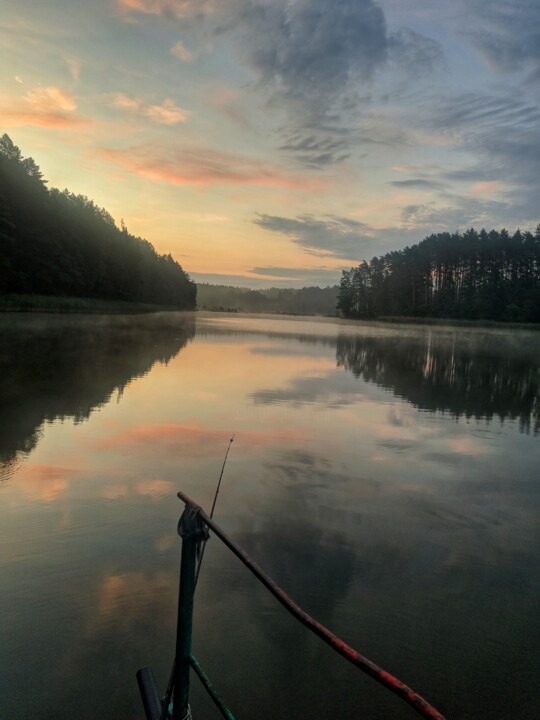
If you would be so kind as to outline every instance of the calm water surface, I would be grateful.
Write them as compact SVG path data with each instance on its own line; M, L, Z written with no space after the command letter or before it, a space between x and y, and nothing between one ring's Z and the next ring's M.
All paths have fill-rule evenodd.
M137 317L11 316L0 318L0 714L1 718L132 720L144 717L133 674L140 666L151 665L163 689L173 655L179 552L176 524L182 508L175 494L181 488L208 509L230 436L235 434L216 514L218 521L298 602L347 641L427 697L450 719L481 718L528 720L538 719L540 434L540 334L533 332L367 325L317 320L211 315L169 314ZM215 538L209 542L197 594L193 649L239 719L336 718L396 719L417 717L413 711L333 653L294 621ZM218 717L194 678L192 700L195 720Z

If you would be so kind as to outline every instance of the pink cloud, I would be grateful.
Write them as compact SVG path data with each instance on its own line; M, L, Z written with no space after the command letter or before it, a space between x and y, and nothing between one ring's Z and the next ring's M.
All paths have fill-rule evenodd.
M167 125L174 125L187 120L189 114L188 111L176 105L174 101L170 98L166 98L162 105L147 105L139 98L135 98L123 93L117 93L110 96L111 104L115 107L133 113L140 113L146 116L154 122Z
M146 108L145 113L151 120L160 124L171 125L177 124L186 120L188 116L188 112L180 107L176 106L173 100L169 98L164 100L163 105L153 105Z
M181 41L178 41L171 49L171 53L180 60L184 62L191 62L193 57L191 52L183 45Z
M62 129L75 128L93 123L90 119L74 115L66 115L61 113L43 112L35 112L13 111L2 108L1 111L3 123L6 127L33 126L56 129Z
M216 9L216 4L215 0L117 0L117 7L122 15L126 16L134 13L152 15L161 15L165 13L171 14L178 18L183 17L188 17L205 12L212 12Z
M112 106L125 110L135 112L139 110L141 106L142 102L139 98L133 98L123 93L117 93L112 96Z
M4 124L9 127L24 126L34 126L50 128L73 128L88 124L92 121L75 113L77 106L75 99L72 94L56 86L35 87L26 93L23 98L26 107L21 107L14 109L2 108L2 113Z
M207 148L165 147L143 145L122 149L107 148L100 151L103 157L122 166L129 171L153 181L159 181L177 185L205 186L230 184L288 188L297 190L312 191L321 189L325 184L322 180L303 174L292 174L275 165L245 156Z
M496 181L486 181L474 183L470 188L469 192L472 196L479 197L488 198L494 194L502 192L508 189L508 186L504 182L495 180Z
M38 87L28 91L24 97L25 101L36 111L43 112L53 112L57 111L64 112L69 112L74 111L77 107L74 97L69 93L58 87L52 86L46 87Z

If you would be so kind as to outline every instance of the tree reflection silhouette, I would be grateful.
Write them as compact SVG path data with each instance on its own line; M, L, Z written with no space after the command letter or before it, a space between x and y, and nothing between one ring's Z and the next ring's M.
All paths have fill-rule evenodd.
M155 315L83 317L79 316L3 316L2 321L2 350L0 354L0 428L0 468L7 470L19 454L27 454L35 447L43 422L72 417L77 422L87 419L93 410L107 403L115 390L121 392L133 378L145 375L156 362L168 363L195 335L195 321L192 315L159 314Z
M457 417L492 419L518 419L522 431L540 433L540 368L537 355L525 353L496 336L487 336L474 343L428 335L422 342L412 336L384 338L340 335L337 339L336 352L337 365L351 371L355 377L390 390L420 409L449 413Z

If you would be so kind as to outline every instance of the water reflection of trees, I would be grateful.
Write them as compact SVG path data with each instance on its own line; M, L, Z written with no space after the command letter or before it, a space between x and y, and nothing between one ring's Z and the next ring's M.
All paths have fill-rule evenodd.
M337 365L351 371L356 377L388 389L417 407L425 410L447 412L459 417L518 419L522 431L540 433L540 368L538 355L533 352L523 352L521 348L511 344L496 336L485 336L477 342L450 340L434 335L422 339L407 337L378 338L374 337L340 335L337 339L336 355Z
M72 316L3 316L1 325L2 345L0 352L0 467L12 463L18 454L30 452L36 444L43 422L72 417L77 422L87 419L94 409L107 403L115 390L121 392L132 379L146 374L156 362L166 363L176 355L195 334L195 322L191 315L164 314L159 315L82 317Z

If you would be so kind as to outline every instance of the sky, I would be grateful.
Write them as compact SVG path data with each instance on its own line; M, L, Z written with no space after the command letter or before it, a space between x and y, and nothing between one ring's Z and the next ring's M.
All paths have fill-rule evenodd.
M0 0L0 133L7 132L25 155L34 157L51 186L86 195L164 253L170 253L196 281L255 287L297 287L338 283L343 268L418 242L431 233L463 231L470 227L534 229L540 220L540 0L95 0L88 2L69 0Z

